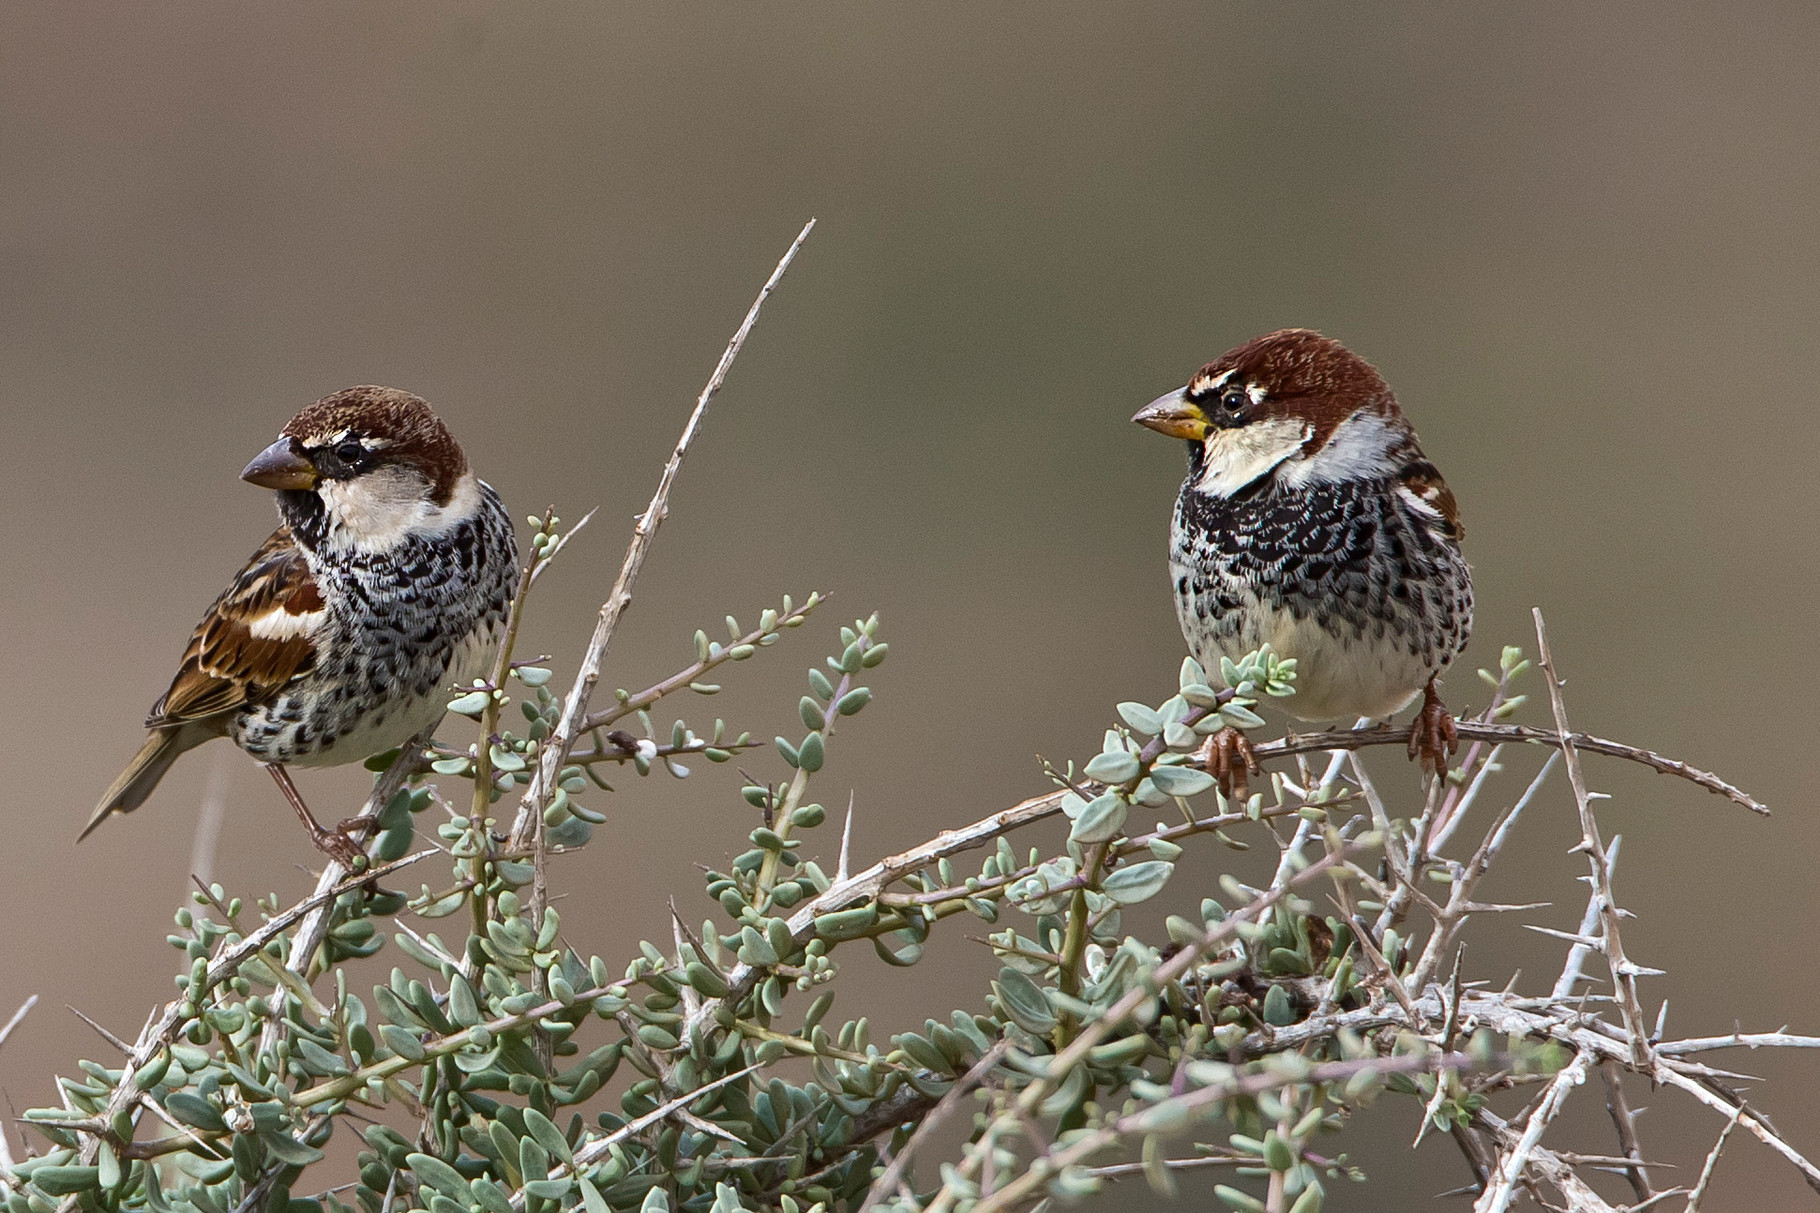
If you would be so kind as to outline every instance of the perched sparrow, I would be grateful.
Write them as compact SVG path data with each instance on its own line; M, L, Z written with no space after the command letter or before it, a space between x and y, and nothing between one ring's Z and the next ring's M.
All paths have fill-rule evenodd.
M1299 719L1324 722L1389 716L1424 694L1408 751L1438 774L1457 745L1453 722L1436 693L1435 679L1465 646L1471 626L1472 590L1455 500L1376 369L1338 343L1310 330L1289 329L1256 338L1201 368L1186 385L1139 410L1133 421L1188 443L1189 470L1177 500L1171 533L1170 563L1180 624L1192 654L1211 672L1268 642L1279 656L1297 659L1295 694L1282 702ZM1210 764L1228 788L1258 768L1241 733L1224 729L1209 748Z
M82 837L112 812L128 813L144 801L180 753L222 735L266 765L321 850L351 867L357 850L345 830L326 830L309 815L283 764L322 766L358 761L397 746L440 719L452 687L487 673L500 639L514 579L516 552L511 522L494 490L474 476L459 445L423 399L396 389L359 385L308 405L241 473L242 479L276 491L283 524L258 550L197 626L168 692L151 708L145 745L102 797Z

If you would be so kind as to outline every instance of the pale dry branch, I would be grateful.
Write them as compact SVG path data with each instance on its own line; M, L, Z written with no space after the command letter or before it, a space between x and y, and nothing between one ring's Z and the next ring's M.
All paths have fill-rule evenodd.
M1583 1052L1576 1054L1572 1061L1555 1075L1548 1089L1536 1104L1520 1136L1502 1155L1493 1170L1490 1184L1474 1206L1475 1213L1505 1213L1515 1195L1518 1183L1544 1131L1561 1110L1571 1089L1584 1081L1590 1057Z
M632 591L658 529L667 514L670 494L684 459L700 429L709 406L758 318L761 308L781 280L816 224L812 217L797 235L762 288L726 347L686 423L646 510L638 517L619 572L600 612L557 724L542 749L536 773L523 796L511 833L510 847L524 850L540 823L559 772L582 733L590 698L600 676L603 660L621 617L631 601Z
M1697 1213L1709 1185L1719 1159L1730 1135L1737 1126L1743 1114L1741 1107L1726 1124L1705 1161L1700 1175L1694 1187L1689 1193L1684 1213Z
M1010 1046L1010 1041L1002 1040L989 1050L946 1092L881 1174L872 1184L857 1213L871 1213L885 1196L899 1188L912 1156L959 1101L969 1095L999 1063Z

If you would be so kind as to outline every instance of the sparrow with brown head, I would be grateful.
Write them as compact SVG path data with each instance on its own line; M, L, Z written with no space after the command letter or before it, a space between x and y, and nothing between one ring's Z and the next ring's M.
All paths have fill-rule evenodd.
M1408 751L1438 775L1458 746L1453 720L1440 701L1434 681L1466 646L1474 601L1455 500L1378 371L1338 342L1306 329L1288 329L1255 338L1202 367L1184 387L1158 398L1134 415L1135 422L1188 443L1189 469L1177 499L1171 530L1170 567L1179 622L1191 653L1216 677L1223 657L1236 660L1268 643L1280 657L1297 659L1295 694L1282 702L1294 716L1313 723L1388 717L1423 695ZM1241 733L1225 728L1211 739L1205 757L1226 794L1243 794L1258 765Z
M137 809L181 753L223 735L266 766L322 851L351 868L360 854L347 828L325 829L311 816L285 769L286 765L325 766L360 761L398 746L441 719L452 689L486 673L503 632L517 561L511 521L494 490L474 475L459 444L423 399L396 389L362 385L338 392L304 408L242 472L243 480L275 491L283 524L265 541L198 623L170 687L151 709L144 746L104 795L79 837L86 837L108 815Z

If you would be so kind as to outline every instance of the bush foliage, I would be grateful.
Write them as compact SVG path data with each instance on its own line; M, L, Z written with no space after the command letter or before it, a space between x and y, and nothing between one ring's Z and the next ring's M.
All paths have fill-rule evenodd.
M987 1213L1088 1196L1130 1174L1167 1193L1183 1169L1219 1170L1218 1196L1232 1209L1312 1213L1358 1172L1341 1148L1348 1125L1391 1097L1420 1105L1424 1131L1452 1136L1471 1169L1478 1209L1502 1209L1523 1189L1558 1207L1605 1210L1662 1198L1641 1161L1625 1075L1683 1093L1820 1175L1698 1055L1724 1046L1816 1043L1784 1032L1675 1042L1645 1017L1611 885L1616 849L1601 838L1578 762L1584 751L1638 760L1761 808L1712 776L1642 751L1569 732L1538 619L1542 671L1505 649L1458 766L1409 804L1380 792L1357 757L1363 746L1404 743L1409 730L1383 726L1257 744L1276 769L1258 795L1228 803L1194 757L1212 731L1264 726L1254 708L1294 692L1295 666L1264 651L1214 672L1185 661L1177 693L1162 704L1123 703L1098 755L1052 768L1043 794L856 871L836 818L817 797L838 729L860 727L886 647L876 615L841 628L771 749L780 780L729 787L753 822L744 852L705 878L704 901L629 957L582 955L552 901L547 858L585 848L610 814L609 770L684 775L759 745L721 721L661 725L656 715L820 617L817 596L784 600L718 639L697 632L691 661L649 688L588 709L600 661L686 446L737 342L697 407L567 696L552 692L550 670L512 660L523 599L567 539L553 515L533 519L532 550L492 681L454 694L447 738L377 760L369 867L348 875L331 865L312 897L287 907L216 883L175 914L180 993L117 1058L59 1081L61 1105L27 1111L34 1153L0 1161L0 1196L9 1211L509 1213L871 1209ZM1477 890L1546 779L1565 775L1580 815L1589 904L1576 930L1527 908L1484 903ZM841 1014L841 978L856 964L912 965L960 940L986 923L998 975L962 1006L925 1006L881 1026ZM1547 987L1495 989L1463 969L1461 937L1474 921L1525 912L1564 938L1566 964ZM1188 848L1262 847L1278 859L1265 885L1221 875L1189 917L1128 913L1170 887ZM1542 1137L1570 1094L1595 1072L1606 1085L1620 1145L1578 1152ZM1537 743L1552 751L1535 778L1496 796L1503 758ZM1508 724L1535 682L1545 684L1553 728ZM1513 1089L1532 1098L1507 1119L1488 1100ZM324 1154L339 1133L359 1148ZM1589 1173L1600 1154L1620 1178Z

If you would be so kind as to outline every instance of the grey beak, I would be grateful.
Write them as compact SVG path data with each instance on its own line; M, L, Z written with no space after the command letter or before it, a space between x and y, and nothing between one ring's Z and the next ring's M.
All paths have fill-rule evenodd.
M268 446L243 469L240 477L249 483L275 490L301 490L314 488L319 478L316 469L302 454L294 439L284 437Z

